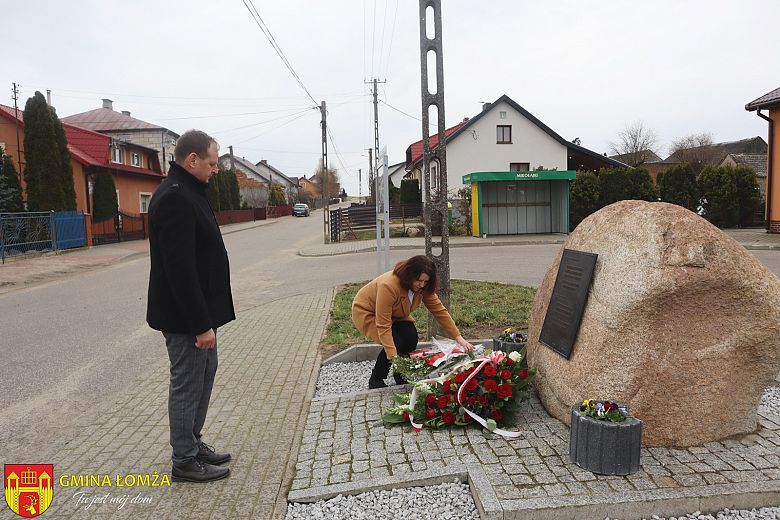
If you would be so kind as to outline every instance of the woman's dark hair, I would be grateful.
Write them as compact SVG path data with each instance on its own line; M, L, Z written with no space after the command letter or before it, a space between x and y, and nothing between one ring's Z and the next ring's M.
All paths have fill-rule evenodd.
M436 265L426 256L422 255L418 255L397 263L392 271L400 280L401 286L406 289L411 289L413 283L423 272L429 276L429 280L421 292L428 294L433 294L438 288L438 282Z

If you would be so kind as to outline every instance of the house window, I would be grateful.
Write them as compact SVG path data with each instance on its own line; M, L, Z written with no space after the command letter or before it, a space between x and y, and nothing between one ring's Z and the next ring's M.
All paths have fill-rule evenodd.
M140 213L148 213L148 209L152 194L147 192L139 192L140 206Z
M123 150L117 146L112 146L111 151L111 162L119 164L123 164Z
M512 129L511 125L497 125L497 144L511 144L512 141L511 136L511 129Z
M530 169L530 163L510 163L510 171L529 171Z
M140 167L142 166L141 161L141 154L137 152L132 152L131 155L131 165L136 167Z
M505 111L500 111L499 114L500 119L506 119L507 115L507 112Z

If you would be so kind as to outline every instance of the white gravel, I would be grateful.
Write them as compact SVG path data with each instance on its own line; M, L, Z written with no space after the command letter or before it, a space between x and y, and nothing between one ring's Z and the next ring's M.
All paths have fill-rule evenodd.
M407 520L435 518L446 519L478 519L479 517L467 484L452 483L436 486L396 489L389 491L377 491L354 496L338 496L330 500L309 504L290 503L285 520L310 519L348 519L391 520L402 517ZM354 363L335 363L321 367L319 378L316 386L315 397L352 393L367 389L369 376L374 365L374 360ZM682 516L665 519L654 515L650 520L780 520L780 506L748 510L722 510L714 514L703 514L699 511ZM763 395L759 405L761 410L769 414L780 415L780 386L769 386ZM392 375L385 381L389 385L394 385Z
M770 386L765 391L760 402L759 408L769 414L778 415L780 416L780 387L776 386Z
M369 361L346 363L334 363L322 366L316 386L315 397L319 397L344 394L368 390L368 381L375 363L374 359ZM385 381L388 386L396 384L391 374Z
M395 520L401 518L405 520L479 520L479 515L468 485L456 482L431 486L393 489L388 491L375 491L352 496L339 495L329 500L310 504L296 503L289 503L285 520L361 520Z

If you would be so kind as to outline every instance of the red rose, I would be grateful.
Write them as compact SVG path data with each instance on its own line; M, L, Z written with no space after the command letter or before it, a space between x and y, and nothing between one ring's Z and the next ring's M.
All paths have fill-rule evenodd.
M480 396L479 396L478 400L479 404L483 407L487 407L489 403L489 402L486 396L484 395Z
M492 409L490 412L491 417L496 421L500 421L503 417L503 413L498 409Z
M448 410L449 411L444 412L442 416L442 419L445 424L450 425L454 424L456 419L455 415L452 411Z
M508 384L502 384L500 385L499 385L496 392L499 398L504 398L508 397L512 395L512 386Z
M493 377L496 375L497 371L496 367L493 365L488 364L483 370L483 373L488 377Z
M451 396L449 395L450 394L439 397L438 400L437 404L439 409L443 409L449 404Z
M425 405L429 407L433 406L436 402L436 398L437 397L432 394L428 394L425 399Z
M505 369L501 371L500 374L501 379L505 380L509 380L512 378L512 374L510 370L507 370Z
M443 390L448 393L451 391L451 387L450 389L451 384L450 380L445 380L442 384Z
M493 379L489 379L484 381L483 386L485 390L486 391L491 393L496 392L497 388L497 382Z
M463 421L467 423L469 423L473 421L473 419L468 413L464 413L463 416Z
M478 387L478 381L475 377L470 380L466 385L466 390L471 391L475 391Z
M460 384L464 382L468 375L464 372L459 372L455 377L455 383Z
M514 365L515 362L510 358L506 357L505 360L507 366L511 366Z
M425 410L424 415L424 419L428 420L434 418L436 415L436 411L433 409L431 409L430 408Z
M528 371L527 369L523 369L518 372L518 377L522 379L527 378L528 376Z
M406 422L410 422L410 418L408 412L406 411L404 411L402 415L404 421Z
M464 400L467 405L473 405L477 400L478 399L474 396L467 396Z

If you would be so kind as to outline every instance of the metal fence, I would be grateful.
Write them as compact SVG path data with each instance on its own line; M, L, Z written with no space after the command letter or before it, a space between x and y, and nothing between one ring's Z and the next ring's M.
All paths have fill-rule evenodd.
M377 216L375 206L363 205L353 205L346 208L339 208L330 211L331 242L341 241L345 234L355 236L355 231L375 228ZM389 211L391 220L400 221L405 221L406 219L419 218L422 214L422 204L399 204L395 205L390 205Z
M127 213L120 210L118 213L102 220L92 222L92 245L100 245L127 241L144 239L147 237L146 220L142 214L137 214Z
M6 257L13 257L23 255L84 246L86 241L83 212L68 211L64 212L52 212L0 213L0 257L4 263Z

